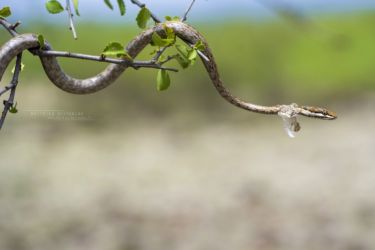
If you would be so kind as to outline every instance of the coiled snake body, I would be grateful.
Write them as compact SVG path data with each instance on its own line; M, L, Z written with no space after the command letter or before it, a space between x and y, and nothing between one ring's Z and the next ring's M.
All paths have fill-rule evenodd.
M263 106L245 102L234 96L225 88L220 78L219 72L212 53L205 39L197 30L183 22L175 21L161 24L157 24L153 27L141 33L129 43L126 49L129 55L134 58L151 42L153 33L156 32L162 34L166 26L174 30L177 37L190 44L195 44L201 40L205 46L204 53L208 60L202 60L203 63L215 88L222 97L232 104L240 108L258 113L269 114L282 114L290 117L294 117L299 114L309 117L331 120L337 118L334 113L323 108L300 106L296 104L286 105ZM51 56L41 56L40 59L44 69L48 77L56 86L65 91L76 94L84 94L96 92L106 87L115 81L127 68L127 66L118 64L110 64L105 70L93 77L85 79L76 79L66 74L61 68L56 58ZM39 48L38 36L34 34L23 34L15 36L0 48L0 80L12 59L25 50L30 49ZM44 49L48 50L52 48L47 42Z

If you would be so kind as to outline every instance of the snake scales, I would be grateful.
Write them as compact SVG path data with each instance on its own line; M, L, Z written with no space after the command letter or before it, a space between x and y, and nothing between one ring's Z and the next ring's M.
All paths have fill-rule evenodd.
M220 95L226 100L237 107L254 112L265 114L278 114L290 118L294 118L299 114L304 116L322 119L331 120L336 118L336 114L324 108L305 106L299 106L296 104L286 105L264 106L254 104L243 101L231 94L224 86L220 78L219 72L213 55L204 37L196 30L192 27L182 22L176 21L157 24L153 27L143 32L133 39L128 45L126 49L129 55L134 58L151 42L153 31L163 35L165 25L174 30L177 37L190 44L195 44L199 41L203 42L205 46L203 53L209 59L202 61L213 84ZM111 64L104 70L95 76L85 79L76 79L66 74L61 68L56 58L49 56L41 56L40 59L44 69L48 77L56 86L65 91L76 94L84 94L93 93L105 88L116 80L127 68L125 65ZM39 48L38 36L34 34L23 34L16 36L3 45L0 49L0 81L9 64L17 55L25 50ZM293 128L294 132L299 130L299 126L296 121L292 121ZM50 50L51 46L47 43L44 49Z

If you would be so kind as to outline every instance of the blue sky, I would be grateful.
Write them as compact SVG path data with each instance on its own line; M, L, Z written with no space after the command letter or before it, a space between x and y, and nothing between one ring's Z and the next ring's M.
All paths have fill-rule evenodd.
M262 2L277 4L284 3L305 13L330 12L344 12L368 9L375 9L375 0L196 0L196 3L191 13L190 20L195 21L206 21L219 20L236 16L252 18L266 17L272 15L272 11L268 8ZM130 0L124 0L127 4L127 15L121 18L117 9L111 11L104 5L103 0L80 0L81 21L99 21L97 22L109 21L122 22L133 21L138 8L130 3ZM13 10L13 19L23 20L36 19L46 19L51 20L51 16L47 14L44 6L45 0L0 0L0 6L9 5ZM144 0L147 6L162 17L168 15L182 15L191 0ZM66 15L60 14L54 17L51 21L66 21ZM113 4L116 5L116 0L112 0ZM66 0L60 0L62 4Z

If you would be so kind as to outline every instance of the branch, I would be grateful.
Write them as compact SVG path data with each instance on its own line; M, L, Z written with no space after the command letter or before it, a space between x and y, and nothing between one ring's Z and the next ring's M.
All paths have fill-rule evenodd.
M192 8L195 2L195 0L192 0L192 1L189 6L185 13L184 13L183 17L181 21L183 22L187 20L187 16L190 11Z
M18 34L15 29L22 23L18 21L14 24L12 24L8 22L4 19L0 18L0 23L13 37L18 35Z
M13 75L13 77L9 86L11 86L11 92L9 96L8 100L4 100L4 107L0 120L0 131L3 125L7 114L11 107L13 107L15 94L16 89L18 82L19 74L21 70L22 54L21 52L19 55L17 55L16 63Z
M135 0L131 0L131 2L141 8L145 7L146 5L146 4L139 2L141 1ZM161 23L161 21L154 13L150 11L151 17L155 22L156 23Z
M110 63L123 65L134 68L134 69L145 68L149 68L164 69L169 71L178 72L178 70L174 68L163 67L155 62L151 60L149 61L132 61L128 59L122 59L108 58L101 56L97 56L77 53L73 53L64 51L40 50L33 50L33 55L45 57L62 57L78 59L93 61Z
M11 89L12 89L13 86L12 83L9 83L8 85L0 89L0 96L1 96L5 93Z
M70 30L72 31L74 39L75 39L79 38L77 36L76 30L74 24L73 18L73 14L71 10L71 5L70 0L66 0L66 9L68 13L68 16L70 24Z
M159 65L163 65L168 62L174 59L179 55L177 54L173 55L170 55L164 60L160 62L159 61Z
M156 63L164 52L165 52L168 47L164 47L160 49L156 52L156 55L152 58L150 62L152 62Z

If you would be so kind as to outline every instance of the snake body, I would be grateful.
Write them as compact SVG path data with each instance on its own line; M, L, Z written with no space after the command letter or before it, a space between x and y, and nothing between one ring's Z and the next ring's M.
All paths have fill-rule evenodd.
M245 102L234 96L225 88L221 79L214 57L206 40L199 32L189 25L185 23L176 21L157 24L153 27L144 31L133 39L128 45L126 49L129 55L134 59L152 40L152 34L156 32L162 35L166 26L173 29L177 37L189 44L195 44L199 41L203 42L206 48L202 51L208 60L202 60L213 85L221 96L230 103L240 108L254 112L266 114L278 114L281 112L289 112L292 117L298 114L310 117L325 119L336 119L336 114L323 108L300 106L295 104L287 105L263 106ZM70 93L77 94L84 94L93 93L105 88L116 80L127 68L127 66L118 64L111 64L100 73L90 78L84 79L76 79L70 76L63 71L55 57L49 56L40 56L41 63L49 79L59 88ZM25 50L39 48L38 36L34 34L23 34L16 36L3 45L0 49L0 81L11 60ZM52 50L51 46L46 42L44 50Z

